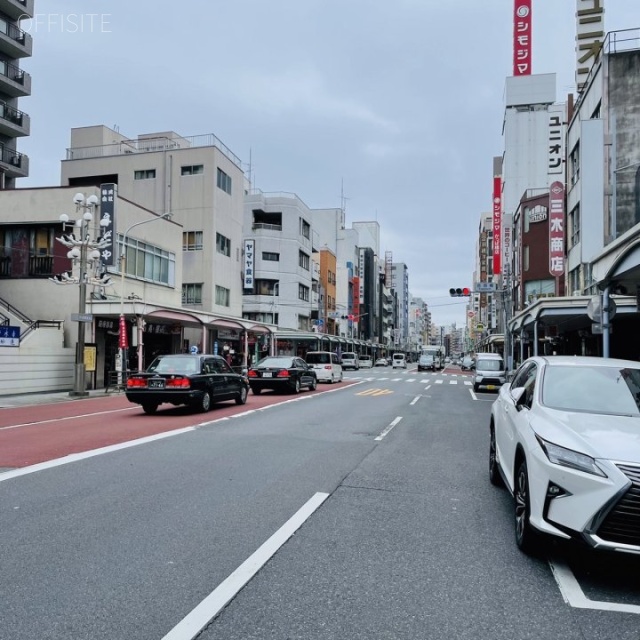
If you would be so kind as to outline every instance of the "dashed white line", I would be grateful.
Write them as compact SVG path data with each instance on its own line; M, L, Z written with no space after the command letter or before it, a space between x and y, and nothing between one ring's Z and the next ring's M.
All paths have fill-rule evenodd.
M380 441L399 423L402 419L402 417L398 417L390 423L380 434L380 435L375 438L375 441Z
M182 620L164 636L162 640L193 640L202 630L238 593L258 572L266 563L318 508L330 495L318 492L281 527Z
M410 403L410 406L415 405L417 403L420 398L420 396L416 396Z

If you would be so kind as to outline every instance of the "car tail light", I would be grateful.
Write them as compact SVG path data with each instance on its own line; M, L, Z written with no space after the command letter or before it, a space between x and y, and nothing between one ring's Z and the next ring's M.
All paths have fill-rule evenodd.
M248 377L251 378L257 378L258 376L257 372L252 370L249 370L247 374Z
M282 371L278 372L277 377L289 377L289 375L290 375L288 370L280 370Z
M324 365L324 369L331 370L332 366L333 365Z
M190 380L187 378L171 378L166 381L166 388L190 388Z
M147 382L146 378L132 377L127 379L127 388L147 388Z

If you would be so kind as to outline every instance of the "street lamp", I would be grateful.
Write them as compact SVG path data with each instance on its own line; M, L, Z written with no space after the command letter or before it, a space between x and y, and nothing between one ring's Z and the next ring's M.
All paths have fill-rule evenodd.
M170 219L173 214L168 212L167 213L137 222L129 226L123 235L122 239L120 255L121 283L121 299L119 323L119 346L121 363L120 373L121 377L120 384L126 383L127 359L127 351L128 345L126 324L126 320L124 311L125 289L126 253L126 245L129 233L135 227L162 219ZM142 350L141 341L142 337L141 332L138 332L138 362L140 368L140 363Z
M105 230L110 224L108 216L102 218L99 223L102 233L94 239L91 232L97 230L89 228L99 204L99 198L94 194L87 198L81 193L77 193L72 200L76 206L77 219L72 224L77 233L66 233L67 223L71 222L67 214L62 214L59 218L63 225L63 233L57 240L69 249L67 257L71 259L73 266L78 266L78 276L66 271L49 279L57 285L79 284L78 325L73 389L70 393L71 396L84 396L88 394L86 388L84 353L85 345L85 323L92 320L86 313L86 284L103 287L113 285L112 280L106 272L98 274L97 270L102 256L101 250L109 248L111 241L111 231ZM94 275L89 275L88 267L94 268Z

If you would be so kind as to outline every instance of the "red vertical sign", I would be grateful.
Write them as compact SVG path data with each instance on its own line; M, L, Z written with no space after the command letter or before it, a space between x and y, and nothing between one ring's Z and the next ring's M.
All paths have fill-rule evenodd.
M493 232L492 236L493 240L493 270L494 278L501 274L502 234L502 222L501 189L502 185L500 176L494 176L493 181L493 223L492 228Z
M119 347L122 349L128 349L128 335L125 316L121 314L119 321Z
M532 72L532 0L514 0L514 28L513 35L514 39L513 48L513 76L530 75Z
M565 217L565 210L564 203L565 195L563 182L555 181L550 185L549 202L549 271L552 276L557 278L564 275L565 266L564 263L564 247L565 235L564 231Z

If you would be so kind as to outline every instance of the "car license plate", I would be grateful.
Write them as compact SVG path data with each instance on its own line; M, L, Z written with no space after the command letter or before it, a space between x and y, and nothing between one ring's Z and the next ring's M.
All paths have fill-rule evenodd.
M270 378L272 377L272 373L270 372L263 372L262 377L265 378Z
M150 388L157 389L161 389L165 388L165 381L162 379L158 380L149 380L148 387Z
M490 390L495 390L496 388L496 386L494 385L487 385L487 389Z

